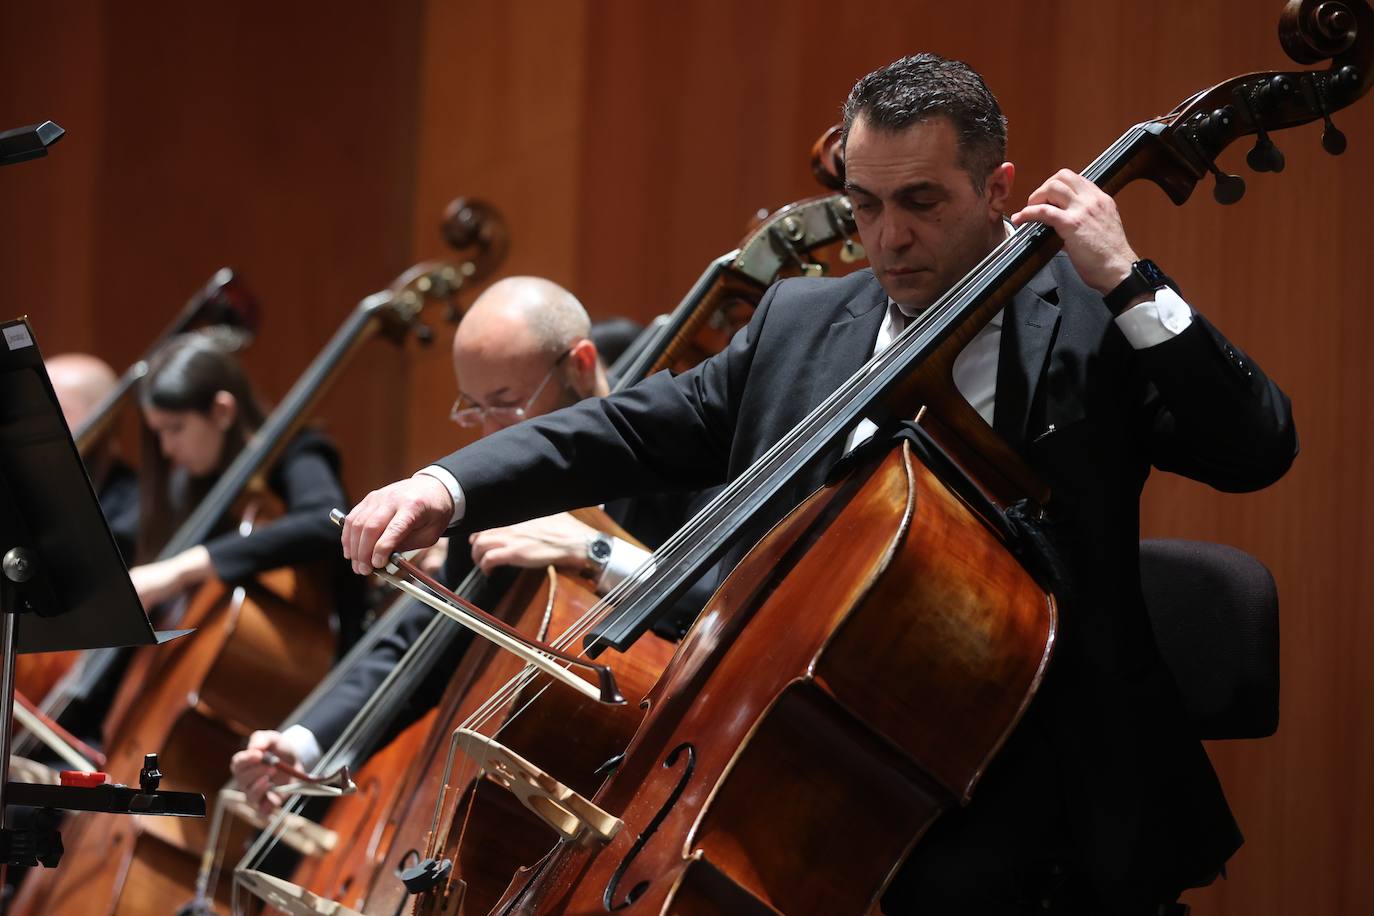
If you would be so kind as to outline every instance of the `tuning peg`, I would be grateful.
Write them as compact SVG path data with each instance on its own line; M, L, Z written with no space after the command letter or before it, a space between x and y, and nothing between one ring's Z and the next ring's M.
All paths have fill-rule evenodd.
M1347 139L1343 132L1334 126L1329 116L1324 116L1325 126L1321 138L1321 144L1324 150L1332 155L1340 155L1347 149Z
M1332 75L1330 85L1332 90L1339 94L1344 95L1354 92L1358 87L1360 80L1360 74L1358 68L1347 63Z
M1246 189L1245 181L1240 176L1221 172L1214 159L1204 154L1203 159L1209 171L1213 174L1215 181L1213 193L1216 201L1224 205L1231 205L1242 199ZM1199 144L1197 146L1199 153L1203 152Z
M1239 201L1244 195L1246 188L1245 180L1237 175L1223 173L1212 163L1211 168L1215 178L1214 197L1219 204L1230 205Z
M1326 100L1325 87L1321 81L1315 79L1312 84L1320 113L1323 119L1324 127L1321 139L1321 144L1324 150L1332 155L1339 155L1345 152L1347 145L1347 140L1343 132L1336 128L1331 119Z
M1201 121L1198 127L1198 131L1201 136L1206 138L1211 146L1219 148L1229 141L1228 135L1234 119L1235 110L1228 105L1215 110Z
M1264 83L1259 90L1259 100L1262 107L1271 110L1279 105L1294 89L1294 84L1284 75L1275 75Z
M1204 143L1204 136L1214 143L1220 142L1222 131L1229 128L1233 112L1229 107L1220 109L1201 121L1191 133L1187 134L1198 156L1215 178L1214 197L1219 204L1228 205L1238 202L1244 195L1246 188L1244 180L1238 176L1222 172L1217 165L1214 156Z
M1284 154L1270 139L1262 129L1255 145L1248 153L1246 159L1248 165L1256 172L1282 172L1286 164Z
M1237 96L1253 123L1257 133L1256 145L1248 152L1246 159L1248 165L1256 172L1281 172L1286 165L1284 155L1270 139L1266 130L1245 92L1238 92Z

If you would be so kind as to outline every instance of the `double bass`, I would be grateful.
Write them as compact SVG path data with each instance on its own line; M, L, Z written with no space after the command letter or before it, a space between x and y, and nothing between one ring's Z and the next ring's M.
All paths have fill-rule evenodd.
M647 713L638 732L592 797L573 793L558 772L489 767L490 754L471 764L536 808L555 803L580 818L546 855L515 873L492 913L873 913L892 874L936 817L971 798L986 767L1035 695L1057 639L1058 611L1051 565L1035 561L1028 532L1050 502L1049 490L962 400L950 377L955 355L1061 247L1049 227L1029 222L1014 232L891 344L822 402L656 554L654 572L638 577L550 648L584 644L589 653L630 644L656 609L700 572L868 413L917 419L845 464L752 548L716 594L653 689L641 698ZM1167 115L1132 127L1082 173L1110 194L1139 178L1155 182L1179 205L1211 173L1218 202L1235 202L1243 186L1215 163L1220 152L1242 136L1258 136L1250 164L1271 172L1282 168L1267 135L1321 118L1328 153L1345 147L1329 116L1367 93L1374 54L1374 15L1367 3L1291 0L1280 26L1284 47L1298 62L1332 61L1326 70L1245 74L1198 93ZM433 884L416 895L414 913L470 913L467 888L447 852ZM475 846L494 840L490 829L466 840Z

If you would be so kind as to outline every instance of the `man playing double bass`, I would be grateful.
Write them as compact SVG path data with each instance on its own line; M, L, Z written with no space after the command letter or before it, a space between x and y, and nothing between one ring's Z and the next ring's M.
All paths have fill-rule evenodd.
M1242 839L1156 648L1139 589L1139 494L1152 465L1231 491L1258 490L1284 474L1297 450L1287 397L1132 250L1112 199L1079 175L1062 170L1036 190L1010 223L1044 222L1062 236L1063 248L967 346L954 364L954 382L964 397L1050 485L1075 591L1065 599L1059 642L1044 685L966 808L946 813L916 844L883 898L887 913L1162 913L1185 888L1211 883ZM700 488L736 477L1005 238L1014 167L1005 160L1005 118L981 78L964 64L924 54L897 61L859 80L844 106L846 183L871 268L841 279L791 279L770 288L749 326L719 355L675 378L663 372L624 392L563 410L484 439L410 478L373 492L353 509L344 528L342 548L360 574L384 563L390 551L430 544L448 528L479 529L615 496L673 488ZM823 466L792 493L793 505L824 480ZM873 431L866 423L849 436L849 448Z

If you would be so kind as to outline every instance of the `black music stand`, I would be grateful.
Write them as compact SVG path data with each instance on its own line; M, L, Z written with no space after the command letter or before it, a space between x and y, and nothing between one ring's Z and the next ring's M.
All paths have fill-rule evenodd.
M155 632L140 604L62 414L28 321L24 319L0 323L0 819L7 805L123 813L205 816L204 796L194 793L157 791L156 758L149 759L138 788L113 785L89 787L9 783L15 653L155 645L190 631ZM55 866L61 854L60 839L52 829L12 830L0 825L0 863Z

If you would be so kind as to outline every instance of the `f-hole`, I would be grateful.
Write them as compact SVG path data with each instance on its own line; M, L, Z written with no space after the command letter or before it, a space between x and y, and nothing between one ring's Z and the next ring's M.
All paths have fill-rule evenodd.
M689 743L684 743L673 749L663 762L664 768L670 769L677 765L679 759L685 751L686 762L676 786L654 817L637 839L610 879L603 895L603 903L608 911L615 911L627 907L637 900L649 887L649 881L640 881L628 891L623 901L617 904L613 902L620 882L627 870L654 834L680 797L692 776L695 765L695 748Z

